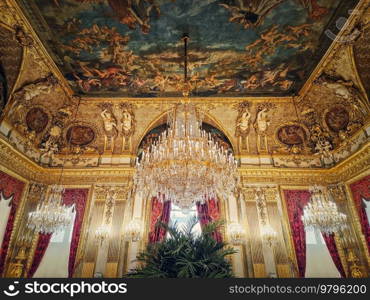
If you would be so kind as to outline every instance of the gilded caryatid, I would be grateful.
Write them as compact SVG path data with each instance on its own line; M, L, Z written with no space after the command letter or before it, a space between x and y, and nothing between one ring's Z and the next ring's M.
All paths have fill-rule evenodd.
M113 114L111 106L107 105L103 105L102 108L103 109L101 113L100 114L102 118L103 122L104 134L105 132L104 141L104 151L107 150L111 150L113 153L114 147L114 143L117 133L118 128L117 127L117 122L115 117Z
M269 114L271 109L276 107L273 104L269 103L264 103L260 105L259 105L257 109L257 113L255 122L254 123L254 127L256 131L257 135L257 148L259 152L260 153L264 153L268 152L267 136L267 132L271 123Z
M131 144L131 137L135 130L135 119L132 105L128 103L122 103L121 102L120 107L122 114L121 124L122 146L122 152L128 150L130 150Z
M238 109L239 113L236 122L236 128L235 135L238 139L238 144L239 150L240 152L244 150L248 151L249 153L249 138L251 119L251 114L249 110L249 103L247 102L243 102L239 104Z

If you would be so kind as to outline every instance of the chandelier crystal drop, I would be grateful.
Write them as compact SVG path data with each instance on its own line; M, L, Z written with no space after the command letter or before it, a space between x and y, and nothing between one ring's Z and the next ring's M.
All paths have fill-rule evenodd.
M237 182L237 162L229 151L218 144L211 135L201 128L202 122L200 114L192 103L178 103L170 113L168 119L168 129L161 134L158 140L147 149L143 151L141 158L137 158L136 165L135 182L139 190L145 190L164 201L171 201L176 205L184 209L192 207L198 201L202 203L207 200L215 197L218 192L226 194L231 192L235 189Z
M35 231L40 233L45 234L55 233L64 229L70 224L72 218L71 213L71 209L65 205L62 204L62 195L64 191L64 187L57 185L53 185L51 188L49 197L47 200L39 202L35 210L28 214L28 218L27 227Z
M315 186L310 189L311 195L310 201L304 208L303 213L302 220L306 229L312 229L321 231L323 233L329 234L342 231L347 228L347 216L339 211L337 206L335 202L331 200L325 192L323 187Z

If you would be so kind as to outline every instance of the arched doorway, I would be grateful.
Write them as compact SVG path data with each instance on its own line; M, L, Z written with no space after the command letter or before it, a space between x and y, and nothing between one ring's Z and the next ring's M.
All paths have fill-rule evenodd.
M154 226L158 221L171 224L177 223L180 227L193 217L197 215L199 224L194 227L195 231L199 233L202 226L206 225L207 223L219 220L224 218L224 211L222 207L220 199L213 199L205 203L197 203L187 209L182 209L174 204L166 205L166 203L161 203L154 198L152 199L147 199L149 202L147 206L147 214L149 221L148 229L149 235L148 242L157 242L165 238L165 234ZM151 146L168 127L167 123L163 123L146 132L148 133L142 138L137 151L137 156L140 161L143 151ZM220 130L209 123L203 122L202 125L202 129L211 135L218 144L230 153L234 154L234 151L231 143L225 134ZM215 234L215 238L219 240L222 239L221 234Z

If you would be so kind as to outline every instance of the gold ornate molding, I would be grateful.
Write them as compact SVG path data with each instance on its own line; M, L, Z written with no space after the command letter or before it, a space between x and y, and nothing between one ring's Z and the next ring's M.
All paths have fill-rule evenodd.
M356 24L361 20L362 16L360 12L364 12L366 7L369 5L370 1L368 0L360 0L356 7L352 11L351 15L348 17L347 21L340 31L319 63L314 70L311 75L302 88L299 93L300 98L304 97L310 89L312 85L315 80L322 72L325 68L331 61L336 52L345 44L342 41L346 36L350 34Z
M289 185L304 185L316 183L327 184L331 184L339 182L345 182L367 170L370 163L370 141L353 155L334 167L329 169L316 169L260 167L240 167L241 185L256 182L271 183ZM48 184L57 182L61 172L61 168L45 168L40 166L33 162L24 155L15 149L4 139L0 138L0 157L1 165L26 179ZM131 182L134 169L130 167L118 166L113 167L79 168L64 169L62 183L66 185L81 184L90 185L96 183L127 182Z

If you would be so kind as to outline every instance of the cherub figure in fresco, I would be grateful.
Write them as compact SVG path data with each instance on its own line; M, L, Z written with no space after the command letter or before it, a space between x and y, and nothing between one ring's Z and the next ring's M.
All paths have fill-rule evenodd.
M220 5L226 9L232 14L228 21L232 22L237 23L241 25L246 29L253 27L257 27L263 23L266 16L275 8L286 0L235 0L233 1L223 1L227 3L221 3ZM297 0L297 2L303 6L309 11L309 15L311 19L315 20L319 20L328 13L328 9L319 5L317 0ZM234 3L230 5L230 2Z
M323 7L318 4L318 0L298 0L304 7L308 9L309 13L311 19L315 20L319 20L320 19L324 16L328 14L329 10L327 8Z
M141 32L147 34L151 28L149 24L151 11L154 10L159 17L160 13L160 9L158 5L155 0L108 0L108 3L112 9L117 15L120 22L127 25L131 29L135 29L138 24L141 28Z
M224 3L219 4L226 9L231 13L230 22L238 23L246 29L253 27L257 27L263 23L266 16L270 11L280 4L286 0L235 0L233 5L231 5Z
M81 90L85 92L89 92L93 87L101 87L102 85L101 81L99 79L95 78L88 78L84 79L79 76L75 73L71 74L75 77L77 83Z
M243 81L243 86L244 88L249 90L253 90L259 87L260 83L259 78L258 79L257 74L252 74L247 80Z

